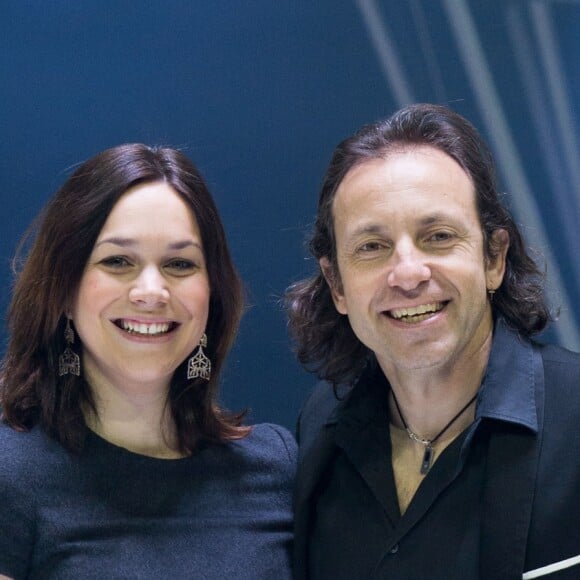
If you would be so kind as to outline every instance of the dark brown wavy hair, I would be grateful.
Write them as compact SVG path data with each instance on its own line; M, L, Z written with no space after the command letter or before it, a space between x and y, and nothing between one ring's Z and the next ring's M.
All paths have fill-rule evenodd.
M386 120L364 126L352 136L341 142L334 151L322 184L314 229L309 245L310 251L317 260L325 256L330 262L336 280L341 281L337 266L333 216L333 202L338 187L351 169L369 160L387 158L390 153L418 146L430 146L443 152L455 160L471 179L475 187L477 208L483 233L485 255L490 260L496 253L491 234L499 228L506 229L510 241L506 262L506 271L502 284L495 293L492 305L494 315L503 316L509 325L523 335L530 336L544 329L551 317L544 295L544 276L528 253L521 234L510 213L503 204L496 184L494 163L489 149L475 128L464 118L446 107L429 104L415 104L399 110ZM313 277L293 284L286 292L285 302L289 317L289 325L299 360L310 370L335 384L349 382L358 376L371 353L355 336L348 319L336 311L328 285L320 270Z
M244 304L242 284L233 263L217 208L200 173L186 156L175 149L134 144L125 144L104 151L79 166L49 202L22 240L14 260L16 279L8 315L9 341L0 376L0 401L4 422L19 430L29 429L37 424L69 450L80 451L86 431L82 408L96 409L90 385L80 376L58 376L58 359L64 348L65 313L73 303L87 262L100 232L113 207L125 192L136 185L151 182L164 182L172 187L191 209L200 229L211 290L209 314L206 330L208 345L206 352L212 362L212 380L187 379L186 360L175 371L168 398L168 403L176 427L178 451L190 454L201 440L221 442L244 437L250 429L241 425L243 413L231 413L221 409L217 402L220 372L236 335ZM75 349L82 349L77 338Z

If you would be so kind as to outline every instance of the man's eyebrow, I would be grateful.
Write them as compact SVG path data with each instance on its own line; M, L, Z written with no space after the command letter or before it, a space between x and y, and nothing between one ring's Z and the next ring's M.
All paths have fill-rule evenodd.
M376 222L371 222L362 224L354 229L352 232L352 236L357 236L369 234L378 234L385 233L389 224L387 219L385 224ZM440 212L434 212L421 217L418 221L418 225L424 227L443 222L456 221L456 217L451 214Z
M369 234L375 234L384 233L386 229L384 225L379 223L366 223L368 224L363 224L358 227L352 232L352 236L357 236Z
M455 218L451 215L446 213L440 212L434 212L436 213L429 214L423 217L419 220L419 224L423 226L427 226L442 222L449 221L455 221Z

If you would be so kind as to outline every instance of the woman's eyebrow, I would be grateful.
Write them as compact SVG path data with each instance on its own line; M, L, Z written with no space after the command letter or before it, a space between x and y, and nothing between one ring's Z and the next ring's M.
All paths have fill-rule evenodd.
M112 236L99 241L94 246L98 247L105 244L113 244L125 248L137 245L136 239ZM170 243L167 247L171 250L180 250L189 247L194 247L201 250L201 244L192 239L187 239Z

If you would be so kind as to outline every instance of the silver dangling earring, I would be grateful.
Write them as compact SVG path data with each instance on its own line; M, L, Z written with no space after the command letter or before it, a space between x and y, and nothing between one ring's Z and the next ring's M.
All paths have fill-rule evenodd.
M496 291L492 289L488 289L488 291L487 291L489 296L490 302L493 302L495 293Z
M207 346L207 336L204 332L200 340L200 343L196 352L188 361L187 378L192 379L200 377L208 381L210 380L211 372L211 362L202 349Z
M67 320L64 335L67 345L63 353L59 357L59 376L63 376L69 374L80 376L80 356L72 350L71 346L74 342L75 337L74 332L70 324L70 320L67 316Z

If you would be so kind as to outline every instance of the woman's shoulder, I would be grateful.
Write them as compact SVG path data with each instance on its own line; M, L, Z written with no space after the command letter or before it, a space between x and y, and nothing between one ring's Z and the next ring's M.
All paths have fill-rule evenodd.
M297 452L297 445L294 437L289 430L282 426L270 423L260 423L252 426L251 432L247 439L248 443L255 446L260 447L267 451L269 450L277 454L284 450L291 457L295 456Z
M293 436L285 427L269 423L254 424L249 434L241 440L232 441L232 448L245 457L248 461L262 465L267 464L270 469L277 466L282 469L294 471L297 459L297 445Z
M30 430L17 430L4 422L0 422L0 456L5 457L25 450L31 447L31 445L36 447L40 443L38 429L34 428Z
M47 451L47 442L41 431L35 428L28 431L18 431L6 424L0 423L0 487L0 496L2 500L2 508L0 512L0 525L6 526L6 518L13 517L19 518L22 524L34 511L35 497L46 481L46 473L51 471L47 467L47 459L50 455Z
M42 472L51 461L57 458L63 459L66 454L61 446L45 434L41 428L37 427L24 431L17 430L4 423L0 423L0 464L7 469L2 471L6 473L11 473L16 477L23 477L27 474L31 475L34 471Z

